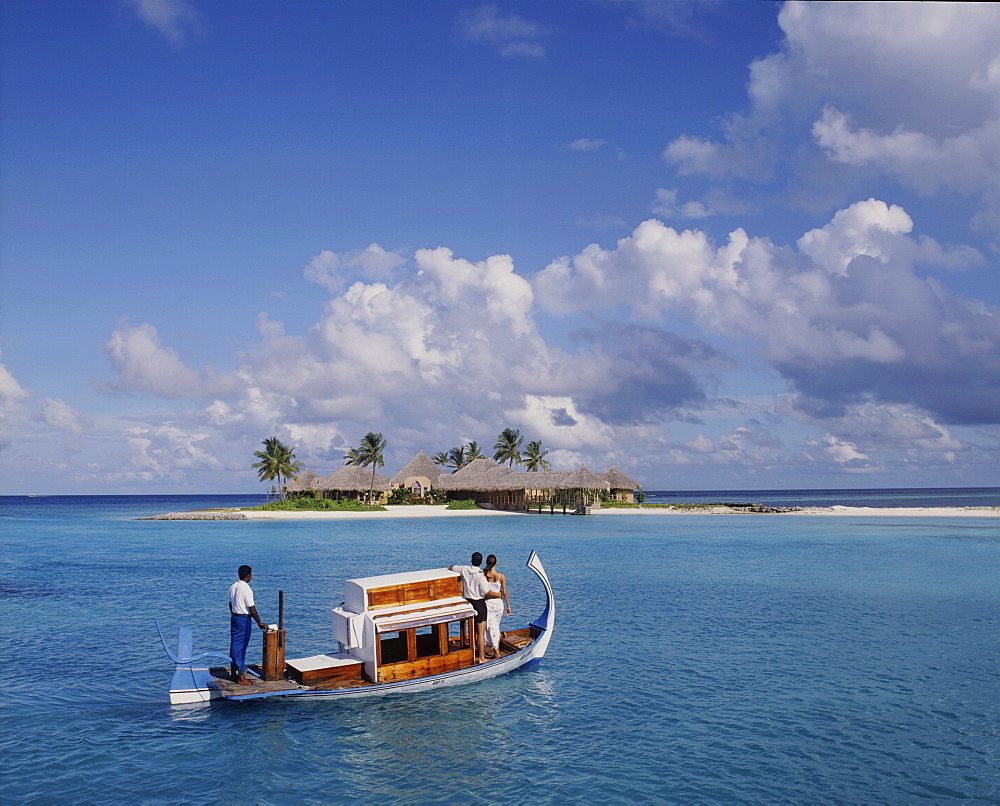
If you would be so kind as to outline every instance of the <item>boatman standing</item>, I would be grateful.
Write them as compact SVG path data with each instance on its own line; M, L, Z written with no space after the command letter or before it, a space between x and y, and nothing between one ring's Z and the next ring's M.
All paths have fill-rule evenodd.
M232 584L229 590L229 605L231 616L231 635L230 654L232 661L231 670L233 680L242 685L250 685L254 682L245 676L246 668L246 654L252 632L252 618L263 631L269 628L261 619L255 607L253 593L249 583L252 577L252 568L247 565L241 565L238 570L238 581Z

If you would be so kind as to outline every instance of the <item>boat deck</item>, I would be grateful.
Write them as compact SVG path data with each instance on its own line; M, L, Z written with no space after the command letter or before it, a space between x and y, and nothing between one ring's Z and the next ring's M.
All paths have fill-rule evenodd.
M251 665L247 668L254 676L255 683L248 685L238 684L231 679L230 670L225 667L214 667L209 670L213 678L207 685L217 690L226 698L256 698L272 696L285 696L317 691L364 688L376 685L368 680L360 678L328 680L312 685L302 685L290 679L264 681L261 666ZM525 634L526 630L504 632L498 657L485 660L484 666L501 660L526 648L534 641ZM469 663L458 668L471 668L477 664Z

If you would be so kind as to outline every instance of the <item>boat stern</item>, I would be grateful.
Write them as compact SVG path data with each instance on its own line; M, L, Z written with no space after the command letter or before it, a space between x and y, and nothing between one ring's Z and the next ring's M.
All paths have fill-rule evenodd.
M210 668L204 664L206 658L216 658L230 664L231 660L230 655L214 652L192 655L193 633L190 628L180 627L178 631L177 648L176 652L172 651L167 642L159 623L153 620L165 653L176 666L170 682L169 695L171 704L179 704L202 703L221 695L208 686L214 678Z
M191 704L208 702L210 699L222 697L220 693L208 685L214 678L209 667L196 667L178 664L170 681L169 694L170 704Z

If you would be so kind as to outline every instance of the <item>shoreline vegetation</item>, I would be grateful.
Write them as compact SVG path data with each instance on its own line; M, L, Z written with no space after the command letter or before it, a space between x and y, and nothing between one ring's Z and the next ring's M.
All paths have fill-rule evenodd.
M138 519L144 520L318 520L360 518L391 518L497 516L549 516L548 510L527 512L482 508L472 502L454 501L450 503L369 506L357 501L335 501L324 499L303 499L319 506L304 506L293 501L273 502L256 507L209 509L167 513ZM661 515L759 515L873 517L1000 517L1000 506L937 507L853 507L837 505L828 507L773 507L740 503L638 504L616 503L592 509L591 514L650 516ZM562 510L556 510L555 515L562 515Z

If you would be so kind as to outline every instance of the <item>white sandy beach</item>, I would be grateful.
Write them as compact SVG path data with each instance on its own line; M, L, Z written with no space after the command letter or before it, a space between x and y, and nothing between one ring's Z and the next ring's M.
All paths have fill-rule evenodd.
M1000 517L1000 507L924 507L890 508L833 506L831 507L816 507L804 508L800 511L788 513L790 515L813 515L863 517L986 517Z
M441 506L388 506L386 511L368 512L272 511L241 511L248 520L322 520L395 518L525 516L525 512L512 512L497 510L448 510ZM886 508L833 506L829 507L809 507L793 512L774 513L787 516L880 517L989 517L1000 518L1000 507L932 507ZM592 510L593 514L643 516L681 516L744 514L724 507L677 509L653 508L608 508Z
M761 514L772 514L784 516L885 517L991 517L1000 518L1000 507L924 507L890 508L834 506L830 507L807 507L794 511L774 513L743 513L724 507L681 509L642 508L638 509L619 509L611 508L592 511L596 514L635 515L643 516L652 515L680 515Z

